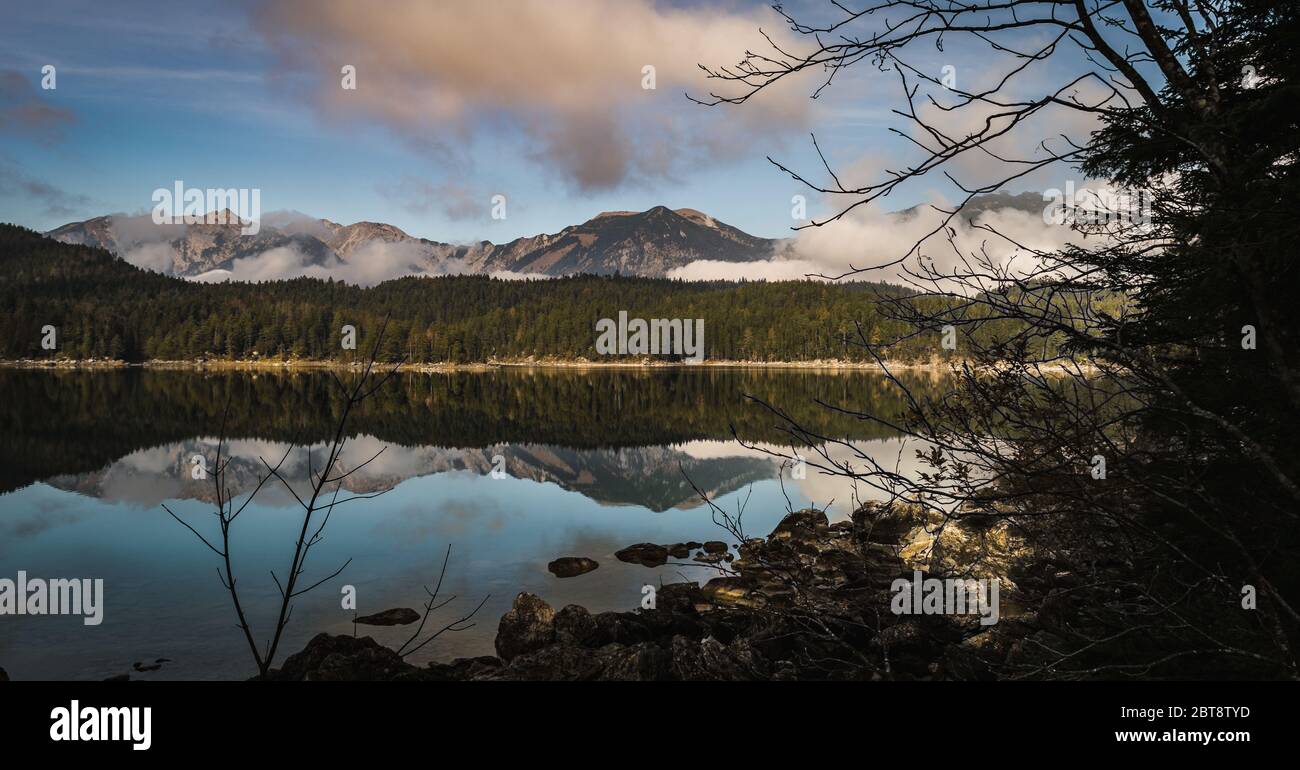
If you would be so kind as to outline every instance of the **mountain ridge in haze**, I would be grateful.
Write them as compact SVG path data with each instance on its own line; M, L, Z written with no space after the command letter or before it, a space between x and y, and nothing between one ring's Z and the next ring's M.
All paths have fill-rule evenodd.
M237 260L254 259L274 249L289 248L304 256L302 264L318 266L327 271L362 256L365 249L380 245L400 248L398 259L411 262L409 266L423 272L510 273L549 277L582 273L663 277L673 269L701 259L744 262L771 258L781 241L753 236L694 209L672 210L660 205L642 212L605 212L554 233L523 237L499 245L486 240L468 244L453 244L415 237L390 224L365 221L348 225L291 213L268 216L257 234L241 234L242 221L231 213L201 224L156 225L147 216L108 215L63 225L44 234L65 243L103 248L137 265L174 275L197 278L234 269Z
M347 225L294 212L275 212L262 219L257 234L242 234L243 221L228 210L202 224L154 224L149 216L108 215L63 225L43 234L61 242L103 248L135 265L171 275L202 279L260 279L282 277L286 266L301 273L365 283L405 274L443 274L458 273L550 277L578 274L666 277L677 269L702 260L742 264L768 260L787 252L791 241L756 237L696 209L656 206L644 211L607 211L557 232L521 237L499 244L490 241L456 244L412 236L394 225L366 220ZM1041 210L1040 195L995 193L974 198L961 213L969 220L994 209ZM925 207L920 205L896 213L898 217L914 215ZM270 263L263 270L257 260Z

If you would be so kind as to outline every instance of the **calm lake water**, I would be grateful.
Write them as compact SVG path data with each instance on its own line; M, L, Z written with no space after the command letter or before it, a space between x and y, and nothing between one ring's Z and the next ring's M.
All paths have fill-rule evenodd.
M808 469L805 479L792 478L763 448L788 453L791 440L780 420L745 394L778 407L828 439L842 440L888 467L914 468L913 450L877 424L836 415L815 401L897 415L900 394L873 373L699 369L567 371L511 369L484 373L406 374L391 382L351 417L344 467L354 467L384 447L383 455L347 480L352 493L388 492L338 508L302 579L313 582L351 558L345 572L298 600L279 660L320 632L351 633L353 612L341 608L343 586L355 586L361 615L394 607L419 607L449 544L453 547L443 591L457 597L430 622L448 623L491 595L469 631L445 635L408 660L416 662L492 653L496 625L518 591L535 592L557 608L574 602L594 611L635 609L643 585L707 579L719 573L702 565L646 567L619 562L612 554L631 543L728 540L682 474L732 512L748 497L744 521L749 535L764 535L778 522L788 505L826 507L834 520L848 516L856 490L845 480ZM0 371L4 405L0 446L0 578L102 578L105 582L104 622L87 628L79 617L0 615L0 664L13 679L98 679L129 672L137 679L231 679L256 673L226 592L217 579L218 558L163 510L164 503L203 533L215 536L211 482L191 478L191 457L214 455L224 405L229 401L230 481L241 501L253 489L263 456L274 463L291 442L315 448L317 466L338 419L337 388L329 375L134 370L99 372ZM231 545L243 599L259 638L268 632L279 596L270 572L284 573L302 517L288 492L268 484L236 522ZM601 564L594 572L564 580L552 576L545 565L560 556L586 556ZM284 473L299 490L307 484L307 449L292 452ZM360 632L397 647L414 628L359 628ZM131 673L132 663L171 659L156 672ZM505 477L492 476L496 455L504 458ZM937 380L916 381L921 390L941 388ZM850 449L836 445L832 456L847 457Z

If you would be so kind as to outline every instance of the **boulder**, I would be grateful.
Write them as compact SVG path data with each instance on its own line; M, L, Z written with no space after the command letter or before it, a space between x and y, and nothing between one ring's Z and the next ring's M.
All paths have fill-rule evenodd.
M599 646L598 640L600 633L596 622L587 609L579 605L567 605L555 614L553 625L557 643L588 647Z
M710 635L698 641L677 635L671 642L671 671L675 679L686 681L743 681L766 678L761 670L758 657L746 640L734 640L729 646Z
M592 617L596 629L595 635L588 644L594 646L600 646L611 643L626 645L633 645L654 639L655 629L646 621L649 616L657 613L603 612Z
M499 657L508 662L522 654L534 651L551 644L555 639L555 629L553 623L556 612L544 601L531 593L521 592L514 600L511 610L501 617L495 642L495 647Z
M811 508L787 514L775 528L769 536L768 540L798 540L802 541L813 540L825 532L829 525L829 520L823 511Z
M458 658L447 664L430 663L426 669L425 679L432 681L466 681L492 679L497 677L505 664L501 659L493 656L480 656L472 658Z
M548 563L547 569L558 578L570 578L590 572L598 568L599 564L594 560L584 557L561 557Z
M649 643L641 643L633 646L628 646L613 644L603 647L596 651L597 678L608 681L662 681L671 679L671 653L657 645Z
M716 605L730 605L750 607L757 606L761 603L752 593L752 582L742 577L718 577L707 582L701 589L701 595L707 601Z
M267 678L284 681L386 681L415 674L418 669L402 660L395 651L380 644L369 637L356 637L321 633L314 637L301 652L287 658L279 670L271 672Z
M904 509L899 509L874 503L866 503L852 513L852 531L861 542L896 546L901 544L913 526L916 514Z
M665 610L673 613L696 614L697 606L703 603L703 597L700 587L697 583L688 581L664 585L660 587L656 593L656 605L658 609Z
M596 649L557 644L518 656L496 678L512 681L574 681L595 680L618 681L658 681L672 678L670 652L650 643L640 643L633 645L610 643Z
M493 678L509 681L581 681L599 678L599 667L594 650L566 644L552 644L518 655Z
M422 617L416 610L408 608L395 608L357 618L352 622L363 625L384 626L408 625L417 621Z
M648 567L656 567L664 565L668 561L669 551L665 546L651 543L638 543L619 550L615 554L616 558L627 563L636 563Z

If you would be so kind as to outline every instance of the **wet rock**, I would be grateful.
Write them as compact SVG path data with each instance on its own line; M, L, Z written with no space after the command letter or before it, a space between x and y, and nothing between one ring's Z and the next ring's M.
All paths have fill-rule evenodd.
M806 509L787 514L778 524L769 536L767 541L786 541L807 542L814 541L827 532L829 528L829 522L825 513L816 509Z
M505 665L501 659L494 656L481 656L472 658L458 658L447 664L431 663L427 666L425 678L432 681L469 681L495 678Z
M570 578L590 572L598 568L599 564L594 560L584 557L562 557L548 563L547 569L558 578Z
M521 593L499 623L495 657L465 659L414 669L375 650L342 651L311 668L313 677L328 678L333 667L367 667L385 678L437 680L775 680L988 679L1025 654L1025 637L1048 643L1070 615L1068 595L1057 589L1052 603L1019 621L1009 615L996 629L983 630L972 617L888 614L894 579L914 569L900 557L921 521L920 512L868 505L856 512L851 520L830 524L824 512L811 509L788 514L768 537L740 542L729 574L700 586L690 581L658 586L654 607L642 607L630 596L632 611L592 613L574 604L556 611L536 595ZM701 557L719 564L733 557L727 542L636 544L616 553L620 561L654 567L703 548ZM939 544L942 556L959 560L975 553L966 546L988 541L988 528L963 533L963 539ZM1067 582L1079 572L1066 564L1040 571L1045 583ZM899 544L888 544L891 522L908 522ZM814 612L823 625L811 629L806 619Z
M570 645L556 644L539 648L516 657L504 668L495 674L492 678L510 681L580 681L598 678L600 670L594 650Z
M495 678L512 681L574 681L593 680L616 681L659 681L672 679L671 656L668 651L652 643L645 642L632 645L612 643L594 649L557 644L522 655L510 662Z
M767 678L760 671L754 651L745 640L735 640L729 645L725 645L715 637L709 636L699 640L692 640L682 636L675 636L671 643L671 669L674 678L683 681L744 681Z
M385 626L407 625L420 620L420 615L416 610L408 608L394 608L377 613L357 618L352 622L364 625Z
M555 614L553 622L556 643L588 647L593 646L599 646L600 631L595 620L586 608L578 605L567 605Z
M889 507L867 503L852 513L852 531L861 542L889 545L900 545L914 524L909 517Z
M508 662L519 655L539 649L554 642L555 632L553 622L556 612L544 601L531 593L523 592L515 598L511 610L501 617L495 642L495 646L498 656Z
M612 643L627 645L634 645L655 638L654 628L647 622L650 613L645 614L614 612L597 613L592 619L596 628L594 637L588 642L589 646L599 646Z
M697 606L703 603L703 596L700 587L697 583L688 581L663 585L656 591L656 605L658 609L673 613L692 614L697 613Z
M926 518L914 515L913 527L899 541L899 556L912 566L942 575L961 575L974 578L999 578L1005 590L1018 587L1010 577L1014 562L1027 553L1025 545L1020 538L1014 537L1004 522L991 524L985 519L974 517L945 516L932 512Z
M753 593L752 581L742 577L719 577L709 581L701 588L701 594L706 601L716 605L757 606L761 603Z
M611 681L663 681L671 679L671 653L652 643L641 643L633 646L609 645L598 649L596 659L600 679Z
M268 674L268 679L284 681L384 681L402 678L411 678L420 670L405 662L395 651L381 645L370 637L356 637L321 633L312 639L302 651L287 658L281 668Z
M621 561L628 563L636 563L648 567L658 567L666 563L669 557L669 550L661 545L650 543L639 543L627 547L616 552L615 556Z

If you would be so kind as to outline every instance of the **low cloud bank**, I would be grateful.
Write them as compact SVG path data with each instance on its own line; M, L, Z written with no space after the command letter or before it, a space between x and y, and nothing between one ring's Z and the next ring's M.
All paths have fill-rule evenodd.
M192 280L203 282L220 282L224 281L251 282L280 280L304 277L335 280L363 286L370 286L399 277L450 275L470 272L461 260L447 260L431 263L426 249L417 241L387 242L375 238L356 248L346 261L331 257L323 262L316 261L296 246L283 246L270 249L251 257L234 259L230 268L213 270L194 276Z
M235 259L229 269L212 270L189 278L201 282L253 282L282 280L303 277L335 280L366 287L394 279L411 276L431 277L470 274L474 272L462 259L433 260L426 246L418 241L391 242L374 239L359 245L345 260L332 257L323 262L313 262L312 257L294 246L275 247L252 257ZM544 274L492 271L490 277L505 280L533 280L550 278Z
M872 206L859 207L836 221L798 231L770 260L741 264L703 259L670 271L669 277L687 280L775 280L827 279L862 270L842 280L877 281L915 285L920 267L943 274L963 271L962 258L977 254L1018 271L1033 270L1039 263L1033 252L1058 250L1068 244L1084 245L1083 236L1069 227L1045 221L1043 211L1008 207L982 211L973 217L962 212L941 228L946 214L933 207L951 210L953 206L939 199L906 213L891 213ZM891 264L909 254L900 264Z
M250 241L247 249L251 255L235 258L229 267L178 277L201 282L252 282L282 280L301 277L328 278L366 287L404 276L432 276L462 274L472 272L463 260L439 258L427 244L418 240L388 241L376 238L356 246L345 260L332 253L323 256L311 253L296 241L254 252L257 243ZM126 262L140 268L174 276L183 267L177 245L190 235L188 226L182 223L158 225L148 214L119 214L110 216L106 232L98 236ZM326 222L295 211L269 212L262 220L264 237L284 242L283 235L298 238L310 236L323 242L333 236ZM538 277L501 273L500 278ZM204 248L206 244L201 242L189 248Z

